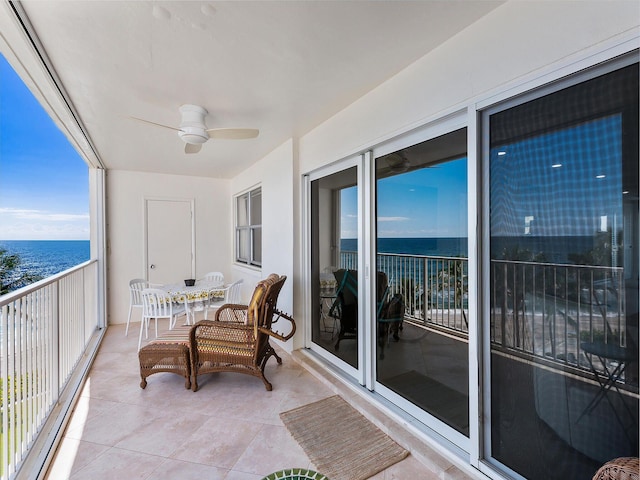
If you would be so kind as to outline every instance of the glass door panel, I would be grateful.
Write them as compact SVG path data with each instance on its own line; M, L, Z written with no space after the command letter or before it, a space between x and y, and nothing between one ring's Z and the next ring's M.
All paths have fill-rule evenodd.
M638 90L638 63L515 106L488 113L490 266L489 277L490 316L486 327L490 337L490 426L489 456L528 479L590 478L601 464L616 457L638 456Z
M469 436L467 260L467 163L466 153L467 137L466 128L376 158L377 276L376 286L377 306L376 316L377 342L376 378L379 383L465 436Z
M358 369L359 338L358 331L359 292L357 271L358 259L358 203L357 166L311 181L311 238L312 326L311 339L314 344L354 368Z

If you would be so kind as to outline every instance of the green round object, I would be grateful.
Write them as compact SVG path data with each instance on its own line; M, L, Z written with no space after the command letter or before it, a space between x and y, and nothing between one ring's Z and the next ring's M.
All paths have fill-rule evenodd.
M262 480L329 480L329 478L322 474L311 470L298 468L289 468L291 469L286 469L272 473L262 478Z

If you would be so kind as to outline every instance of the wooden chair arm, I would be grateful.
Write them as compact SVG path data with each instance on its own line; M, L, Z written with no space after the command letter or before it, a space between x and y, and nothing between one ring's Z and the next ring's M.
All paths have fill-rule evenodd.
M273 314L278 316L272 321L272 329L268 329L264 327L257 327L261 332L273 337L277 339L286 342L295 335L296 329L296 325L294 319L289 315L276 309ZM280 333L273 329L273 324L277 323L281 318L288 320L291 324L291 330L286 336Z

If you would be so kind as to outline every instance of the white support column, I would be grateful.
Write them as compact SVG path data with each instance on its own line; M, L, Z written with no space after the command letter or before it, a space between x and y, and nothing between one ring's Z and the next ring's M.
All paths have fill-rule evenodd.
M89 168L89 175L90 226L90 238L91 258L98 260L97 276L96 280L97 294L97 299L94 312L97 317L97 325L101 328L105 328L108 322L107 311L107 291L106 282L107 258L106 217L105 213L106 201L105 185L106 181L106 171L98 168Z

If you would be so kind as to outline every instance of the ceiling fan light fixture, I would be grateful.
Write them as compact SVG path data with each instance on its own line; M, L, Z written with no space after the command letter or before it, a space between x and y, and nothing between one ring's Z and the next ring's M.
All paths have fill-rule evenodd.
M191 144L203 144L210 138L208 134L205 129L200 126L181 126L178 136L185 142Z
M210 138L206 130L205 117L208 113L206 109L196 105L185 104L180 107L182 118L180 126L179 137L185 142L191 144L203 144Z
M136 117L130 117L130 118L149 124L171 130L177 131L179 137L185 144L185 153L196 153L200 151L203 144L210 139L239 140L256 138L259 134L259 129L243 128L207 128L205 118L208 114L207 110L197 105L185 104L179 108L182 118L179 127L176 127L155 122Z

